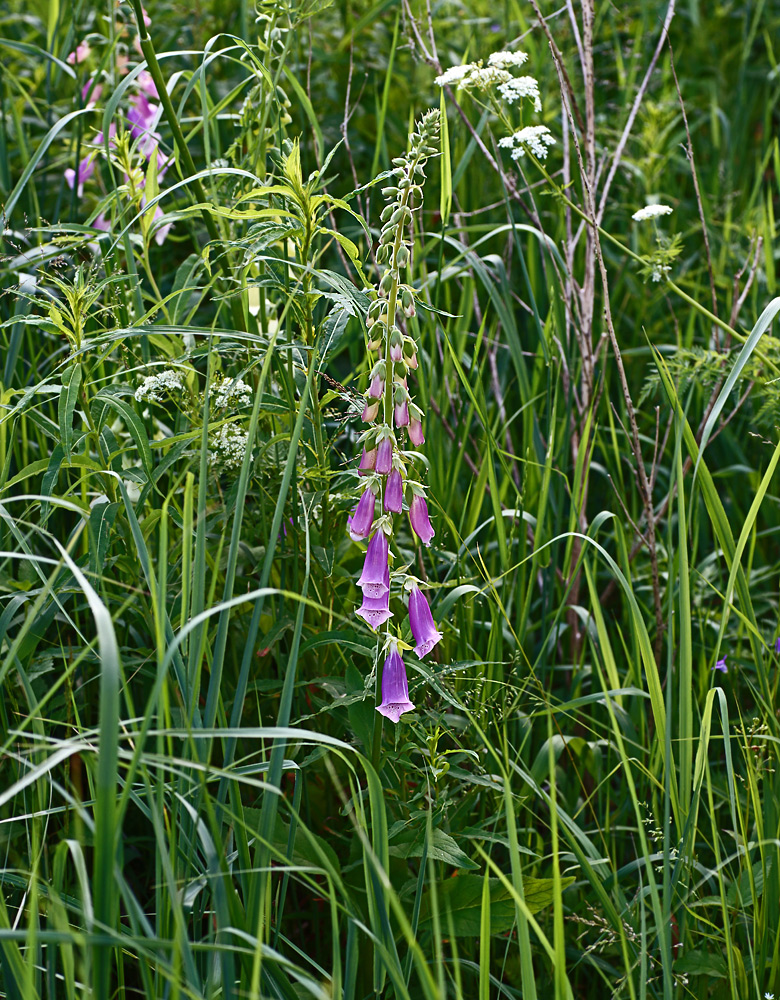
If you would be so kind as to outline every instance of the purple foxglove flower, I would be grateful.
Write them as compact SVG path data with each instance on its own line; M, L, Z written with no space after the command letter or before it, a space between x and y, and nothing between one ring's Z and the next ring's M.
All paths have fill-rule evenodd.
M714 667L710 669L718 671L725 673L729 672L726 663L726 655L724 655L723 658L717 661Z
M369 397L376 399L381 399L383 395L385 382L383 378L379 375L375 375L371 381L369 389Z
M385 574L385 583L388 589L381 597L373 598L364 594L362 606L354 612L373 628L377 629L392 616L389 606L390 593L389 586L389 566Z
M424 438L421 421L412 419L409 424L409 430L408 428L409 438L416 447L420 447L424 442Z
M410 592L409 601L409 618L411 630L416 643L415 650L416 655L421 659L428 654L441 639L443 635L436 629L427 599L415 584Z
M406 400L401 403L394 406L394 414L395 424L397 428L408 426L410 422L409 415L408 404Z
M370 534L374 518L376 496L369 487L364 492L353 515L348 521L348 531L351 538L356 541L362 538L367 538Z
M150 104L146 94L140 93L133 96L127 115L127 119L131 124L131 134L133 138L137 138L150 131L159 108L157 105Z
M364 422L371 423L376 419L379 407L379 400L371 403L367 401L362 414L362 419Z
M141 91L149 97L155 99L160 98L157 89L151 74L146 69L137 76L135 81Z
M377 449L376 448L366 451L365 446L364 447L358 469L359 475L367 475L375 469L377 453Z
M388 561L388 540L383 530L379 529L369 541L362 573L357 583L363 590L364 596L379 598L389 591L389 584L384 581L389 578Z
M85 182L90 179L94 172L95 168L95 153L90 153L79 162L77 173L73 168L69 168L64 171L64 176L67 184L72 190L76 185L77 195L79 198L83 196L83 187Z
M377 449L376 468L376 473L383 475L390 474L392 467L393 444L391 438L383 438L379 444Z
M426 501L424 497L418 494L414 494L410 505L409 514L411 526L424 545L428 546L435 533L430 522Z
M385 661L382 674L382 701L376 710L397 725L402 714L414 710L414 705L409 699L408 684L405 666L397 648L393 647Z
M91 50L89 43L85 40L78 45L75 51L71 52L67 57L67 63L72 66L80 63L84 61L89 57Z
M90 77L86 84L82 87L82 101L86 102L89 94L89 101L86 107L93 107L100 98L102 91L102 85L95 83L94 77Z
M98 215L91 224L94 229L106 232L110 232L111 228L111 224L110 219L106 217L103 213L99 213Z
M399 469L392 469L386 482L384 496L384 508L385 512L401 513L403 508L403 480Z

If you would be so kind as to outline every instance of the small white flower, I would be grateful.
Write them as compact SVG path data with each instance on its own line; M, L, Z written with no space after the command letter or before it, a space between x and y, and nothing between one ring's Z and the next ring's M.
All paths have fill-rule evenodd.
M774 1000L774 994L767 992L765 992L764 996L764 1000Z
M632 215L632 219L637 222L644 221L666 215L671 214L673 210L671 207L661 204L650 204L638 210Z
M252 390L242 379L233 379L225 377L212 388L212 400L216 408L224 408L231 402L238 406L247 405L251 398Z
M165 394L182 390L184 386L182 375L176 371L168 369L153 375L147 376L135 392L134 397L138 402L146 400L154 402L161 402Z
M542 108L538 81L529 75L516 78L512 78L499 86L498 91L502 98L510 104L525 98L533 99L535 112L541 112Z
M441 87L448 86L459 83L474 70L478 68L477 64L469 63L458 66L454 66L449 68L442 74L435 78L435 84Z
M528 126L516 132L511 136L502 137L499 141L498 145L503 148L512 148L512 159L518 159L526 153L526 148L539 159L546 159L549 147L557 142L545 125L539 125L535 126Z
M489 56L488 63L489 66L506 69L514 66L518 67L523 65L527 61L528 57L525 52L517 51L502 51L493 53Z
M221 427L211 438L211 449L209 455L209 459L212 465L219 465L225 468L238 468L242 463L248 444L249 435L234 424L228 424Z
M485 91L496 88L512 79L511 74L506 70L493 66L476 66L471 73L464 77L458 85L458 89L471 89Z
M652 270L651 275L651 280L654 282L660 282L671 269L668 265L655 265Z

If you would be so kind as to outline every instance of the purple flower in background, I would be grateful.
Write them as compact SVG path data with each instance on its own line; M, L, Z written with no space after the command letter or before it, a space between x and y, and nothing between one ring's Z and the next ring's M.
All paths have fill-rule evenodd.
M722 659L718 660L715 665L710 669L721 672L727 673L728 669L726 663L726 655L724 655Z
M89 107L93 107L100 98L103 88L101 84L95 84L95 77L91 77L83 87L82 90L82 101L86 101L89 94L89 100L86 106Z
M139 87L141 91L149 97L156 99L160 97L153 79L150 73L146 70L143 70L136 78L136 83Z
M402 714L413 710L415 706L409 699L408 684L405 666L394 644L384 663L382 675L382 701L376 710L393 722L397 724Z
M780 654L780 637L779 637L775 640L774 647L774 652Z
M424 442L424 438L421 421L419 420L412 419L409 424L409 429L408 431L410 439L416 447L420 447Z
M442 638L442 634L436 628L428 602L425 596L415 584L412 588L409 597L409 618L411 630L416 643L415 652L420 659L426 656Z
M91 50L89 43L85 40L78 45L75 51L71 52L67 57L67 63L72 66L80 63L84 61L89 57Z
M394 411L395 424L397 428L408 426L410 422L408 404L405 399L403 402L395 404Z
M348 519L347 526L350 537L356 541L362 538L367 538L370 534L374 519L376 495L368 487L364 492L353 515Z
M366 451L365 445L364 447L358 469L359 475L367 475L375 469L376 464L377 452L376 448Z
M95 153L90 153L81 160L78 166L78 174L73 168L69 168L64 171L64 176L68 186L72 189L76 186L77 195L79 198L83 196L83 186L86 181L90 179L94 172L95 168Z
M161 245L167 237L172 226L172 222L158 228L154 234L154 239L157 245ZM155 204L151 225L152 229L158 221L163 218L164 214L159 204ZM142 211L146 208L146 200L144 196L140 203Z
M126 117L131 124L131 134L134 138L138 138L149 132L152 128L159 106L150 104L146 94L140 92L132 98Z
M362 588L364 595L373 598L379 598L389 591L389 584L384 581L389 578L388 563L388 539L381 527L369 541L362 573L357 583Z
M385 512L401 513L403 508L403 480L399 469L393 469L390 473L386 483L384 497L384 508Z
M415 493L410 504L409 514L411 526L424 545L428 546L435 533L431 525L425 498Z
M387 590L381 597L374 598L364 594L362 606L356 610L356 614L365 620L372 628L377 629L392 616L389 606L390 593L389 586L389 567L386 567L384 580Z
M379 444L377 449L376 468L377 474L386 475L391 472L392 466L393 443L390 438L383 438Z

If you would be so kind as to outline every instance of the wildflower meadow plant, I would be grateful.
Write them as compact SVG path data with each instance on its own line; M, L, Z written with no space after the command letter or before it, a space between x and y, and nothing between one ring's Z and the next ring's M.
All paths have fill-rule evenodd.
M390 577L390 542L394 533L394 516L403 512L404 492L408 494L409 521L413 532L426 547L435 535L429 518L424 485L408 476L416 457L414 449L423 445L422 413L409 392L408 373L417 367L417 348L414 340L400 329L400 314L409 319L416 314L415 290L403 277L411 262L410 228L414 209L421 204L425 161L438 152L435 143L439 129L439 112L431 109L418 122L406 155L393 160L393 183L381 190L388 203L382 213L383 226L376 257L382 272L366 317L372 363L362 419L370 425L361 438L363 447L358 473L364 480L356 508L348 520L348 532L354 541L368 540L363 570L357 582L363 592L363 602L355 613L376 630L393 618L390 603L392 586L399 583L409 590L409 617L417 656L426 656L443 636L435 627L429 605L417 582L404 574ZM382 646L387 655L384 663L378 712L395 722L414 707L409 698L406 670L399 650L404 644L388 627ZM405 432L410 448L403 448Z

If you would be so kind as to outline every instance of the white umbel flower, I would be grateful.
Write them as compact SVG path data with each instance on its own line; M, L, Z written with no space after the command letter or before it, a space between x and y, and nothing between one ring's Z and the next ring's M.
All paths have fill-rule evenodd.
M139 387L135 391L134 397L136 401L142 401L161 402L166 394L183 390L184 384L182 374L169 369L146 377Z
M240 379L233 379L225 377L212 388L212 400L216 408L225 408L231 403L237 406L247 405L251 398L252 391L250 386Z
M671 214L673 210L671 207L661 204L650 204L634 212L631 218L635 221L640 222Z
M225 424L211 438L211 449L209 455L209 459L212 465L218 465L224 468L237 468L241 466L248 444L249 435L234 424Z
M485 91L498 88L502 84L506 83L512 79L511 74L506 70L493 66L476 66L471 73L464 77L458 85L458 89L463 89Z
M434 81L436 85L441 87L459 84L474 70L478 68L477 64L473 63L468 63L458 66L454 66L449 68L442 74L436 77Z
M503 148L508 148L512 150L511 155L513 159L518 159L524 155L527 149L538 159L546 159L549 147L557 142L546 126L540 125L526 127L509 136L502 137L499 141L498 145Z
M538 81L529 75L510 79L498 87L499 94L507 103L512 104L526 98L532 99L535 112L541 112L542 108Z
M521 66L527 61L528 57L526 53L521 51L505 51L493 52L489 57L487 65L504 69Z

